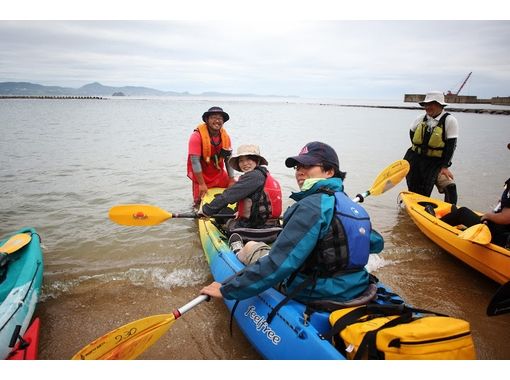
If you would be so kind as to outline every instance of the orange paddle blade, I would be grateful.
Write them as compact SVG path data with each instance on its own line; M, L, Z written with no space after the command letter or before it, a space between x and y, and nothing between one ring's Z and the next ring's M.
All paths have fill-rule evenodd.
M126 205L118 205L111 208L109 212L109 218L118 224L130 226L151 226L159 224L168 219L172 218L172 214L158 207L144 204L130 204Z
M158 340L173 324L179 318L187 312L205 301L209 301L210 297L206 295L202 294L181 307L175 310L170 314L155 315L132 322L114 330L97 339L83 348L72 357L73 360L90 360L107 359L128 360L136 358Z
M410 167L409 162L405 160L397 160L384 169L373 182L372 187L369 191L371 195L379 195L389 190L398 184L406 176L409 171Z
M486 224L477 224L470 227L463 231L458 235L461 239L468 240L477 244L486 245L490 243L492 238L490 230Z
M152 316L135 321L118 328L97 339L83 348L72 357L73 360L130 360L136 358L152 345L164 334L168 331L177 318L172 314L165 314Z
M27 233L21 233L15 235L11 237L1 246L0 247L0 253L10 254L15 252L23 247L31 241L31 235Z

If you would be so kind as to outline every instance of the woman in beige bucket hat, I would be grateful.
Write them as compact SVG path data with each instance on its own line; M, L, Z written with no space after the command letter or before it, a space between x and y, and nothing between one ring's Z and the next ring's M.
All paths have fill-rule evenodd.
M230 204L238 203L237 217L228 221L226 225L227 232L230 236L233 232L240 233L245 229L259 229L279 225L279 219L282 209L282 197L280 185L271 175L266 167L269 163L260 153L258 145L249 144L239 146L237 153L229 158L228 163L235 170L243 173L235 184L230 187L208 204L204 204L200 212L203 216L210 217L220 212Z
M242 170L239 164L241 157L245 157L249 160L243 159L243 164L245 160L246 161L250 161L253 163L249 166L253 166L252 171L256 165L263 165L267 166L268 164L267 160L262 156L261 157L259 146L255 145L248 144L239 146L237 153L229 158L228 163L232 168L239 172L245 172L250 170ZM255 164L255 166L252 165Z

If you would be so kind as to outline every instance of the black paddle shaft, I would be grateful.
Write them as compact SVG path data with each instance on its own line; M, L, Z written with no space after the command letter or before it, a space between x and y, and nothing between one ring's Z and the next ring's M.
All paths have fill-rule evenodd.
M172 214L172 218L189 218L196 219L204 217L194 212L189 212L191 213L174 213ZM237 216L234 214L215 214L210 216L210 218L234 218Z

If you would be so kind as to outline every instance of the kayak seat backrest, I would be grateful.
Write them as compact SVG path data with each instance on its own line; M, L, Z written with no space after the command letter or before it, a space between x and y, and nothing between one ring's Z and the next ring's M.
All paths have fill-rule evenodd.
M283 231L281 227L254 228L253 228L239 228L231 229L230 233L236 233L240 235L244 241L252 241L263 242L269 244L275 241L280 232Z
M374 283L370 283L367 289L359 296L351 300L346 301L342 302L329 300L321 300L309 301L306 305L313 310L319 310L331 312L344 308L348 308L367 304L375 300L378 296L378 286Z
M451 212L452 205L451 205L447 203L437 204L433 202L421 201L416 203L425 208L423 209L430 214L438 218L442 218L443 216Z

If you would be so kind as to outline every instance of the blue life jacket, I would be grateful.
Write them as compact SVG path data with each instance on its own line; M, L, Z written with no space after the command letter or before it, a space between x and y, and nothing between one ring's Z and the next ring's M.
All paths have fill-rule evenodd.
M315 275L319 277L329 277L343 273L360 270L367 264L370 252L370 239L372 228L369 216L365 209L360 204L353 202L344 192L334 192L322 190L320 191L335 197L335 212L329 230L323 238L319 240L314 250L305 263L302 272L306 274Z
M306 275L307 279L298 286L279 303L273 309L268 316L267 320L269 324L280 308L302 290L311 284L314 288L318 278L327 278L362 270L368 262L370 251L372 229L369 215L361 205L352 201L345 193L340 191L336 192L326 188L318 188L319 192L335 197L335 211L329 228L324 237L318 241L314 249L300 269L294 272L286 282L287 286L291 284L299 273ZM378 238L374 242L378 253L383 247L383 238L377 233ZM307 307L306 313L310 312Z

